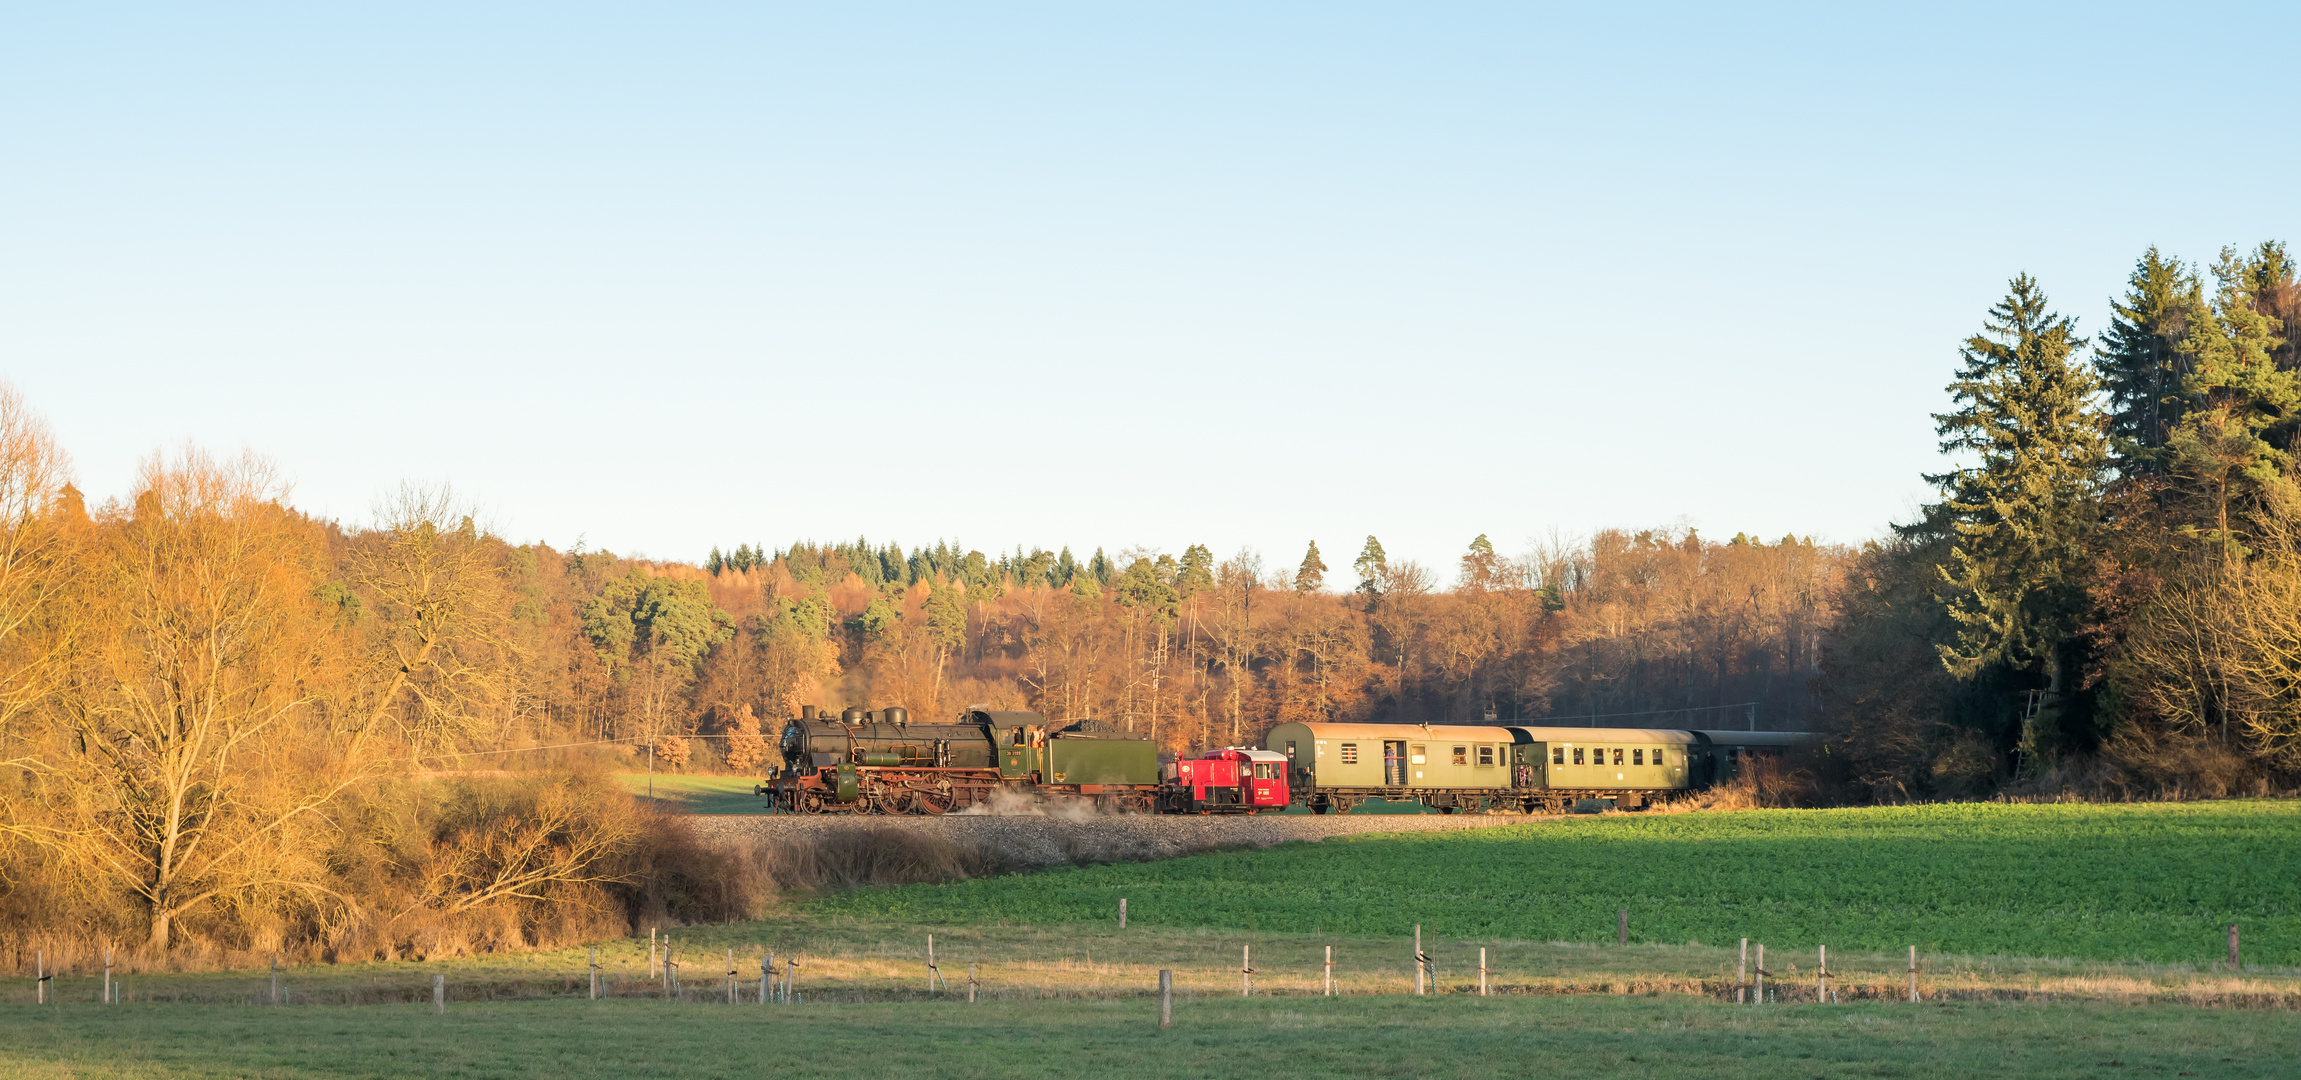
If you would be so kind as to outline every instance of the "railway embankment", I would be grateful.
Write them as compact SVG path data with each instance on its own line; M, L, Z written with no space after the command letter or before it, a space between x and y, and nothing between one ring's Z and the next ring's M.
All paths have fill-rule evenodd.
M874 830L899 830L953 845L988 847L1017 866L1042 867L1091 862L1159 859L1233 846L1272 846L1291 841L1320 841L1329 837L1365 833L1442 831L1483 828L1555 819L1517 815L1412 815L1404 814L1215 816L1110 814L1038 814L976 815L956 814L938 817L755 815L695 815L686 820L697 836L714 845L749 846L764 843L814 843Z

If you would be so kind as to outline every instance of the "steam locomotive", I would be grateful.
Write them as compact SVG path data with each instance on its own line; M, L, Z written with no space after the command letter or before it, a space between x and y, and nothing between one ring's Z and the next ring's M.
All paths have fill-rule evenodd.
M783 764L767 782L755 786L755 794L768 796L777 810L800 813L941 814L989 802L1000 793L1084 800L1101 810L1151 812L1158 789L1158 755L1146 737L1094 721L1056 723L1035 712L973 709L951 724L914 724L902 707L867 711L849 708L834 716L809 705L782 730L779 743Z

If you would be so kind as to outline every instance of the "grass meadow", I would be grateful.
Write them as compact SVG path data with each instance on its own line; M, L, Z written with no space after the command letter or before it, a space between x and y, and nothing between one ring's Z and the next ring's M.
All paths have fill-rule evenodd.
M1141 924L1397 938L1417 924L1441 938L1597 942L1615 940L1617 911L1628 909L1633 942L1715 945L1747 938L1806 955L1818 946L1889 953L1915 944L1922 952L2206 965L2224 957L2227 925L2240 924L2248 960L2283 969L2301 965L2301 802L2249 800L2168 804L1994 804L1589 817L1480 830L1356 836L1157 862L1060 869L1038 874L855 892L815 900L815 913L927 924L1091 922L1109 917L1122 895Z
M212 1007L14 1012L0 1023L0 1050L16 1080L106 1080L153 1077L218 1078L556 1077L580 1080L639 1077L1014 1078L1520 1077L1530 1075L1655 1078L2049 1078L2133 1075L2251 1078L2291 1076L2301 1031L2291 1015L2097 1003L1739 1008L1706 1000L1658 997L1496 998L1345 997L1304 999L1196 998L1177 1003L1175 1028L1160 1031L1145 1001L934 1002L751 1008L674 1007L641 1001L503 1003L457 1007L441 1018L415 1005L273 1010Z
M0 989L0 1072L12 1077L727 1076L1355 1076L1834 1077L2290 1076L2301 1058L2301 968L2292 952L2301 807L2266 801L2118 806L1989 806L1611 816L1453 833L1377 835L961 882L788 896L759 921L667 929L682 983L675 998L648 971L646 937L598 943L606 1000L588 1001L588 949L295 968L282 973L286 1007L269 1007L269 972L122 972L126 1001L100 1005L98 971L66 971L39 1008L27 979ZM1734 1005L1739 937L1767 942L1775 1001ZM799 1004L758 1002L759 960L798 958ZM1437 970L1431 997L1414 996L1410 936L1419 921ZM1153 993L1160 968L1176 972L1177 1027L1157 1031ZM1815 1001L1815 947L1827 944L1840 1004ZM2220 968L2226 922L2246 927L2246 970ZM1906 944L1923 946L1922 1003L1904 1001ZM432 976L448 980L448 1015L430 1015ZM930 988L926 935L933 934L946 989ZM1633 911L1631 943L1615 944L1613 912ZM728 957L741 978L738 1005L725 1004ZM1243 950L1255 969L1252 997L1240 996ZM1481 949L1494 997L1476 994ZM1115 926L1117 897L1129 898L1130 927ZM964 1001L969 966L981 980L975 1004ZM1338 996L1322 993L1330 949Z

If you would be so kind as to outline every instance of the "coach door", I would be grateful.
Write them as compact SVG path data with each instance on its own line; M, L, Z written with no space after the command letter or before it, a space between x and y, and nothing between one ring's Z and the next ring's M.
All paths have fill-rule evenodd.
M1386 786L1399 787L1407 786L1406 744L1402 741L1383 741L1384 781Z

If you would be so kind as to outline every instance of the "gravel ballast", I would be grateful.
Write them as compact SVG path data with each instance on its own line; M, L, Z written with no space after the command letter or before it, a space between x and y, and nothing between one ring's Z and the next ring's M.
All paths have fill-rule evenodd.
M696 834L708 843L731 846L824 840L843 832L897 829L957 844L990 846L1018 866L1043 867L1084 862L1167 858L1227 846L1270 846L1294 840L1315 841L1340 835L1474 829L1556 819L1521 815L1183 815L1059 815L1017 814L928 817L821 815L697 815L686 819Z

